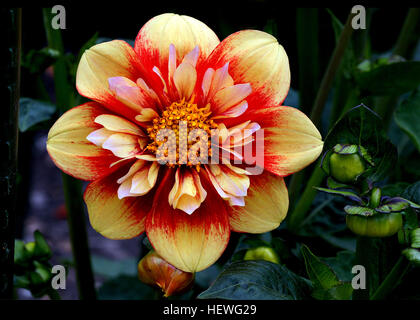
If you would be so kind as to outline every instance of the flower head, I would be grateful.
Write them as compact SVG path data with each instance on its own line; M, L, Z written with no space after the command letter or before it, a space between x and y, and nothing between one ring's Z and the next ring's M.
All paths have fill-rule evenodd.
M220 42L214 32L201 22L191 17L172 14L163 14L153 18L142 27L135 41L134 49L125 42L117 40L95 45L84 53L79 64L76 83L79 93L93 101L71 109L60 118L50 130L47 145L48 152L58 167L77 178L91 181L84 194L92 227L106 237L113 239L125 239L134 237L145 231L157 253L175 267L187 272L204 270L218 259L228 243L230 231L260 233L275 229L285 217L288 209L288 196L283 177L300 170L315 160L322 150L323 144L319 132L309 119L297 109L281 105L291 84L288 58L283 48L274 37L261 31L247 30L235 33Z

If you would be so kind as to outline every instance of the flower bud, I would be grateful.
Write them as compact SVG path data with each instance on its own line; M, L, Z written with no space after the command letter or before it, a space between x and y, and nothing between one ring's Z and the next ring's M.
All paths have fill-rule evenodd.
M244 260L263 260L271 262L278 264L280 263L280 259L276 253L272 248L268 247L256 247L258 248L254 248L250 249L245 253Z
M176 268L167 262L155 252L151 251L144 257L140 261L138 265L138 276L141 281L147 284L161 288L162 291L165 297L167 297L187 291L192 285L194 281L194 273L185 272Z
M371 193L370 202L370 206L371 208L375 208L378 207L381 201L381 189L377 188L374 188Z
M337 145L334 150L329 160L330 174L334 179L338 181L343 183L347 183L354 182L358 176L362 174L365 170L365 164L363 158L358 154L357 150L357 146L353 146Z

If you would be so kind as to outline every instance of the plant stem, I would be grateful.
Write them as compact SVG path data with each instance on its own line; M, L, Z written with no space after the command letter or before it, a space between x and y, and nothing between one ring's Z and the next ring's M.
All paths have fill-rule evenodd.
M78 289L79 293L79 298L85 300L92 299L96 299L96 294L94 284L94 279L91 264L86 227L84 207L81 191L81 182L64 173L62 173L63 186L66 204L68 225L76 272Z
M62 176L63 186L67 211L67 217L77 279L79 295L79 299L96 299L96 293L94 285L94 279L91 265L90 254L86 229L84 205L81 189L81 185L79 181L63 173ZM43 9L44 25L49 46L60 52L60 57L54 65L54 79L56 102L58 108L62 114L71 107L72 90L68 82L68 72L64 57L64 52L60 29L53 29L51 25L51 12L49 8Z
M298 59L299 64L299 104L303 113L309 113L316 96L316 92L319 84L319 67L318 22L318 8L297 8L296 26Z
M371 278L372 272L376 272L375 270L371 270L371 264L369 259L375 259L375 256L369 256L372 251L373 243L373 239L368 237L358 236L356 244L356 264L365 267L365 272L366 277L365 281L366 287L365 289L358 289L353 291L353 300L369 300L369 294L371 286Z
M337 44L334 50L326 71L323 77L311 114L311 119L316 126L318 126L320 122L322 113L332 84L336 73L339 67L347 47L350 42L351 37L353 30L351 23L354 14L350 13L338 40Z
M392 269L384 280L380 286L370 298L372 300L380 300L385 298L399 283L405 274L408 270L410 265L408 260L405 257L401 256L400 257Z
M404 56L402 57L408 58L414 47L418 39L418 35L415 31L417 25L420 18L420 8L409 8L405 21L400 33L395 47L393 53L395 55Z
M47 294L50 298L52 300L61 300L61 297L57 291L51 288L48 292Z
M1 47L0 78L0 87L2 88L0 96L2 102L1 115L0 148L3 151L0 164L0 274L0 299L13 299L13 276L14 254L14 237L16 206L16 191L17 163L18 139L18 121L20 74L21 34L21 9L0 8L0 19L4 24L2 31L3 46Z
M326 71L324 75L311 112L311 119L315 125L319 127L322 113L336 73L343 57L346 49L349 44L353 30L351 23L354 14L350 13L344 26L330 60ZM288 227L296 231L300 224L303 220L317 192L312 188L321 184L324 174L317 167L312 173L309 181L317 184L307 184L299 201L292 212L289 216ZM301 171L293 175L289 184L289 192L292 205L304 179L305 171ZM308 203L304 203L301 201L308 201ZM298 214L298 218L294 216Z
M395 47L393 51L393 55L401 56L407 59L411 57L413 50L419 38L418 34L416 31L416 27L420 18L420 8L409 8L404 24L401 30ZM383 119L385 127L388 127L392 117L394 110L397 105L397 96L385 96L383 97L379 97L377 103L375 110Z
M314 170L309 180L306 185L301 197L289 216L287 222L288 229L293 232L297 232L303 221L308 211L317 192L314 188L315 187L320 185L325 176L324 171L320 167L320 161L318 161Z

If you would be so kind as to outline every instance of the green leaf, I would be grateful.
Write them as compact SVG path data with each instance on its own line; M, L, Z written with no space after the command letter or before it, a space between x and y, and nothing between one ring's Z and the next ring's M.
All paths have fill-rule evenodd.
M322 262L319 258L314 255L306 245L302 245L301 252L304 259L307 272L309 277L313 283L315 288L329 289L333 287L338 285L340 282L337 276L334 272L326 263Z
M60 52L52 48L46 47L39 50L30 50L27 54L23 56L22 61L22 66L28 69L30 73L35 74L44 72L46 68L52 65L60 56Z
M345 155L354 154L358 152L358 147L359 146L355 145L338 144L334 146L333 151L336 153Z
M312 295L315 299L322 300L347 300L351 299L351 294L352 296L353 289L350 282L343 282L331 288L327 289L317 288L313 291Z
M420 203L420 181L417 182L407 187L404 191L401 196L411 201L416 203Z
M352 269L355 264L355 251L344 250L337 253L336 257L320 258L320 259L329 265L333 270L337 276L341 281L351 281L354 275L352 273Z
M378 66L372 70L358 73L356 77L357 82L361 89L362 89L373 95L399 95L416 89L420 84L420 61L408 61L406 62L397 62L385 65Z
M50 248L44 237L41 233L40 231L36 230L34 233L35 244L34 255L35 256L47 260L51 257L52 253Z
M417 266L420 266L420 251L416 249L412 248L407 248L402 251L402 254L410 261Z
M375 209L370 208L361 206L355 206L347 205L344 207L344 211L348 214L351 215L370 216L375 215L376 213Z
M413 142L419 152L420 150L420 91L416 91L408 98L403 101L397 108L394 115L395 121L400 128L408 135Z
M143 283L136 277L122 275L107 281L99 288L98 293L98 298L101 300L150 300L156 298L156 290L148 286Z
M333 189L350 189L353 188L349 185L348 185L335 181L333 178L329 177L327 179L327 184L328 188Z
M355 193L348 191L344 191L332 189L330 189L319 187L315 187L317 190L331 194L339 195L350 199L351 200L357 202L361 204L364 204L364 201Z
M353 290L349 282L341 282L334 270L329 265L313 254L307 246L303 245L301 249L301 252L304 258L306 269L311 280L314 285L314 289L312 295L315 299L324 300L344 300L350 298Z
M17 264L21 265L25 265L27 264L26 262L30 256L25 247L25 243L21 240L17 240L16 238L15 242L14 257L14 263Z
M19 128L22 133L30 129L36 125L44 121L49 120L56 111L56 106L48 102L22 97L24 98L20 98L19 119Z
M310 294L311 286L308 280L297 275L284 266L275 264L267 261L260 260L258 261L246 261L234 262L227 267L216 279L214 283L205 291L200 294L197 298L204 299L252 300L295 300L308 298Z

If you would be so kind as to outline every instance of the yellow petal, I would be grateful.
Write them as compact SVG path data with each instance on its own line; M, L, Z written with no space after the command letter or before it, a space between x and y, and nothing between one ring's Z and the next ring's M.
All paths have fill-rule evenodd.
M252 90L250 84L238 84L233 86L227 87L218 91L215 95L211 101L212 110L216 116L223 113L232 107L238 104L250 94Z
M199 175L196 171L192 169L188 169L182 170L178 168L175 177L175 182L172 189L169 194L168 200L170 205L175 209L179 209L191 215L196 209L200 207L201 203L205 200L207 193L202 186Z
M98 104L94 102L90 102L74 108L62 115L51 128L48 134L47 146L47 150L54 163L63 171L79 179L86 180L93 180L111 171L110 165L118 159L110 152L101 148L88 140L87 138L92 132L100 130L100 126L93 121L99 115L108 111ZM97 141L99 143L104 136Z
M173 178L169 181L164 178L158 190L154 201L154 205L146 220L146 227L147 235L151 243L159 255L171 264L177 268L187 272L198 272L210 266L218 259L225 249L229 239L229 223L226 211L226 205L222 199L212 190L205 202L191 216L180 210L173 209L169 204L167 200L167 195L174 182Z
M247 191L250 184L250 178L246 175L244 170L242 171L235 170L236 167L229 165L223 165L209 164L206 168L206 170L208 166L208 171L210 180L213 184L218 192L224 199L235 198L243 197L247 195Z
M127 78L123 77L113 77L108 79L109 87L110 89L117 99L132 109L139 114L144 108L156 108L157 101L159 101L153 93L152 90L138 86L135 82ZM137 82L141 83L142 79L140 77Z
M140 128L131 122L125 119L118 116L106 114L98 116L95 120L95 122L102 125L103 126L108 130L122 133L126 133L141 136L145 136L145 135Z
M251 233L262 233L270 231L278 227L286 216L289 202L287 189L283 179L270 173L265 171L260 175L250 176L251 181L247 196L245 198L245 206L233 206L229 208L230 224L233 231Z
M103 143L115 132L110 131L105 128L100 128L100 129L93 131L85 138L96 145L100 147L102 147Z
M109 150L116 156L122 158L133 157L142 150L141 149L137 137L129 134L115 133L108 138L102 145L103 148Z
M192 93L196 84L197 76L196 70L194 66L187 62L184 62L179 65L174 74L173 78L175 86L181 99L184 98L187 100L190 99Z

